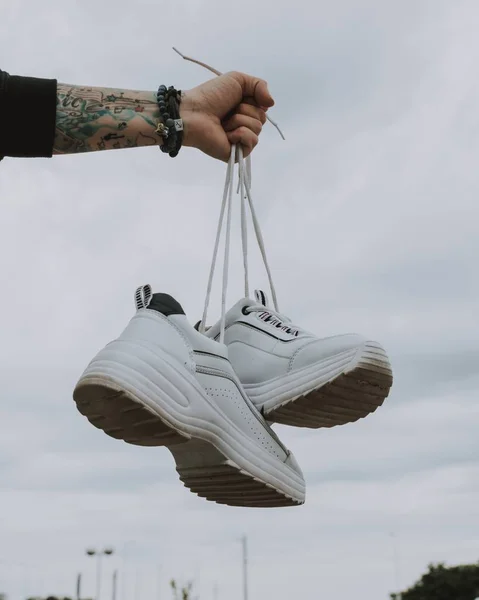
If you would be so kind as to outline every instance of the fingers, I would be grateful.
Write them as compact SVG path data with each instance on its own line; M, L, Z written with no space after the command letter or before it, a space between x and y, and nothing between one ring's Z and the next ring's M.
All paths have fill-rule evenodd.
M265 112L261 109L246 103L243 103L238 106L237 112L223 123L223 127L231 144L241 144L243 148L244 156L248 156L253 150L258 143L258 137L262 130L263 124L266 120Z
M242 87L243 93L243 97L251 97L258 106L268 108L274 105L274 101L268 89L267 83L262 79L238 72L232 72L227 74L229 76L235 79Z
M251 117L258 120L263 124L265 124L267 119L266 118L266 111L259 107L249 103L249 99L245 99L243 103L238 106L235 112L244 115Z
M243 148L244 156L248 156L258 143L258 137L262 130L262 127L266 120L266 116L265 111L258 107L245 102L239 105L236 112L228 119L223 123L223 127L231 144L241 144Z
M258 143L259 139L257 134L247 127L242 126L232 131L227 133L228 141L232 144L241 144L243 148L244 157L247 157L251 153Z
M243 127L247 128L257 135L261 134L262 127L262 123L258 119L242 114L235 114L229 119L223 123L223 127L226 132L231 132L238 128Z

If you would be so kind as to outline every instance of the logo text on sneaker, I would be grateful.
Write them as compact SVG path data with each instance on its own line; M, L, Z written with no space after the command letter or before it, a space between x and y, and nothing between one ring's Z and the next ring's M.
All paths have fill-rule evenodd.
M286 333L295 337L299 336L299 329L292 328L288 325L284 323L277 317L266 311L259 313L257 313L257 317L261 320L278 329Z

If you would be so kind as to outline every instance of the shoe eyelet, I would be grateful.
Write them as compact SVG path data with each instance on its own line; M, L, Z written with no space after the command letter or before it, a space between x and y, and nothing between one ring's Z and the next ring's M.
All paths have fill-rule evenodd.
M242 314L246 316L250 314L249 308L248 306L244 306L242 309Z

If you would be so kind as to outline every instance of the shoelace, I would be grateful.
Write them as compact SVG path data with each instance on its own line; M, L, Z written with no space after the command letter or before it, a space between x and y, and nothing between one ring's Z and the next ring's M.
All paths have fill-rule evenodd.
M205 333L206 322L214 274L225 212L227 208L226 225L225 252L223 270L221 321L220 342L223 343L224 339L226 307L226 297L228 280L231 224L232 196L233 191L235 159L237 155L239 172L238 191L241 195L241 230L245 287L245 296L249 298L249 287L246 200L249 205L256 237L268 278L273 304L277 314L278 306L276 292L266 254L264 242L251 195L251 160L249 155L245 161L241 146L232 145L230 157L228 164L222 203L221 208L211 267L208 282L203 317L199 325L199 331ZM203 62L187 56L180 52L177 48L173 47L174 51L184 59L199 65L219 76L221 72ZM285 138L277 123L267 114L266 119L276 128L281 137Z
M275 312L278 313L278 306L276 292L267 258L264 241L251 194L251 162L249 157L245 160L241 146L232 145L231 151L226 173L225 183L216 236L208 282L203 315L199 328L200 332L204 333L205 329L213 282L222 231L226 212L226 224L222 287L221 321L220 332L220 343L224 342L226 310L226 300L228 284L231 231L232 197L233 199L235 158L237 157L239 176L238 186L241 204L241 232L243 259L245 292L245 296L249 297L248 247L247 218L247 206L249 206L256 238L267 274Z
M278 310L278 305L276 292L266 253L264 241L252 197L251 190L251 161L250 156L245 160L243 156L242 146L238 147L239 179L240 189L242 204L241 219L242 242L245 270L245 296L249 297L248 268L247 267L248 260L247 249L247 232L246 201L247 199L250 210L257 242L260 250L265 268L268 278L273 303L275 310Z

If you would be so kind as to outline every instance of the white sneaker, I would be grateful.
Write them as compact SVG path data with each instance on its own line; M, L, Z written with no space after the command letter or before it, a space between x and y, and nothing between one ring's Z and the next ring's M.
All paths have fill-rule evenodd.
M229 358L248 396L268 421L301 427L330 427L355 421L375 411L387 397L393 380L389 360L383 348L377 343L356 334L345 334L322 339L292 324L288 318L268 308L264 292L256 291L256 302L247 298L240 300L226 315L224 340L228 347ZM222 324L218 323L206 331L207 336L214 339L219 336Z
M198 333L188 322L182 308L176 300L165 294L152 294L148 285L137 291L137 312L119 338L107 345L91 362L81 377L74 391L74 399L80 412L94 425L113 437L138 445L168 447L175 459L180 478L190 490L207 499L228 505L262 507L299 505L305 501L305 485L303 475L293 455L287 450L248 399L228 359L227 347Z

